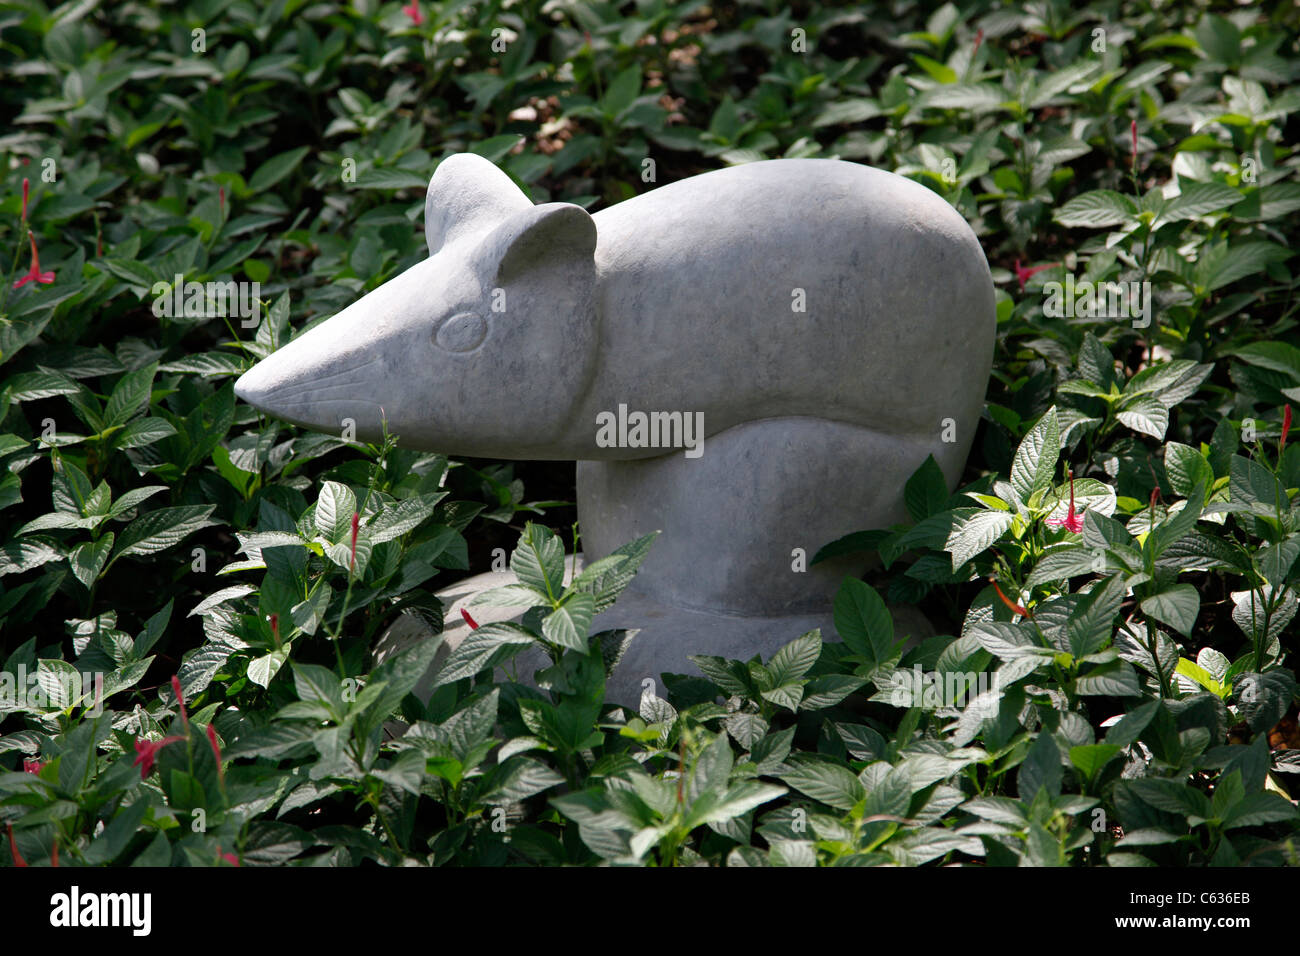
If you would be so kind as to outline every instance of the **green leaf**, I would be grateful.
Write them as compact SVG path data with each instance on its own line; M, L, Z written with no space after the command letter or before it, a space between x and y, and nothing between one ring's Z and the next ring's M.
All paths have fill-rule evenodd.
M294 663L292 665L296 693L301 701L322 703L338 718L346 711L343 702L341 681L333 671L320 665Z
M573 649L584 653L587 649L587 638L594 612L595 602L594 596L588 593L573 593L562 606L551 613L542 622L543 633L547 640L562 647Z
M129 424L113 437L113 446L122 449L128 449L148 446L176 434L175 428L165 419L150 417L137 420Z
M716 799L711 801L706 809L692 806L690 818L694 824L719 824L735 818L761 805L784 795L788 791L784 787L752 781L743 781L729 788Z
M9 399L14 404L62 395L75 394L82 387L61 373L53 371L38 371L18 374L7 380L6 385L10 390Z
M1118 614L1127 590L1124 574L1115 574L1094 587L1085 595L1069 618L1067 625L1071 653L1077 658L1085 657L1104 646L1111 638L1114 628L1114 618Z
M1170 626L1185 636L1190 637L1200 608L1200 597L1195 587L1190 584L1176 584L1142 601L1142 609L1149 615L1159 621Z
M876 591L860 579L845 577L837 592L833 606L833 619L836 631L843 643L854 653L862 657L872 666L880 666L892 656L894 637L892 618L884 602Z
M1162 701L1149 701L1131 709L1107 730L1104 740L1106 744L1113 744L1122 748L1129 746L1137 740L1155 716L1157 711L1162 705Z
M1250 364L1289 376L1293 381L1300 382L1300 348L1281 341L1262 341L1247 344L1229 351Z
M351 520L357 509L357 499L353 492L345 485L332 481L324 481L316 505L314 520L315 526L320 535L332 544L346 541L350 549Z
M1078 368L1084 380L1097 384L1103 392L1108 392L1111 385L1116 383L1115 361L1109 350L1089 331L1084 337L1080 350L1078 361Z
M1289 575L1292 566L1300 554L1300 533L1293 533L1281 541L1260 549L1256 554L1256 562L1262 575L1268 583L1280 589Z
M85 543L74 549L69 558L73 575L88 589L93 586L110 554L114 539L113 532L107 532L98 541Z
M834 706L865 685L867 679L843 674L828 674L811 679L804 685L802 698L799 703L799 710L804 711L816 710Z
M1201 687L1222 698L1227 695L1228 689L1202 666L1186 658L1179 658L1175 673L1185 677Z
M96 269L110 274L134 288L151 290L160 277L146 264L138 260L112 257L103 257L96 260L93 264ZM165 281L170 282L173 277L168 277Z
M450 653L438 673L435 686L441 686L493 668L519 653L522 649L535 641L534 637L520 626L507 623L484 624L469 632Z
M1158 558L1167 548L1193 531L1203 511L1206 490L1204 485L1198 485L1177 511L1169 515L1154 528L1152 533L1151 549Z
M1060 796L1063 774L1059 749L1051 733L1039 732L1018 770L1017 779L1017 791L1022 803L1031 804L1040 789L1046 789L1051 797Z
M494 163L498 163L514 149L524 138L518 134L502 134L472 143L469 147L469 151L485 158Z
M925 108L948 109L967 111L978 114L998 109L1009 98L1002 88L993 83L980 83L976 84L946 84L935 87L925 92L917 101L918 106Z
M511 584L481 592L468 602L468 606L509 607L519 607L550 606L545 594L523 584Z
M215 509L215 505L187 505L161 508L141 516L126 526L119 538L114 561L123 556L151 554L173 546L195 531L207 526L209 517Z
M529 757L515 756L505 761L491 778L488 789L478 797L478 802L487 805L506 805L519 802L565 782L565 778L546 764Z
M822 644L819 630L813 630L780 648L771 658L767 666L773 678L773 683L778 687L801 680L816 662L821 652Z
M1243 572L1250 571L1249 559L1242 555L1228 543L1215 536L1193 529L1176 541L1163 548L1157 560L1157 567L1162 569L1185 570L1202 570L1227 569Z
M1116 416L1120 422L1129 428L1142 434L1148 435L1158 440L1163 440L1168 426L1169 416L1168 409L1154 396L1143 394L1130 399L1126 399L1124 404L1117 412Z
M1026 582L1027 587L1034 587L1041 584L1059 581L1082 575L1091 574L1097 570L1097 553L1091 549L1083 546L1067 545L1048 549L1044 552Z
M246 673L249 681L262 687L269 687L270 682L288 659L290 651L288 644L263 656L252 660L248 664Z
M1250 672L1237 675L1234 682L1234 692L1241 713L1253 732L1260 733L1266 732L1275 726L1285 715L1292 703L1296 688L1296 681L1291 672L1277 667L1264 673Z
M1232 21L1224 17L1207 12L1201 18L1194 31L1194 35L1202 50L1212 59L1227 65L1235 65L1240 62L1241 32Z
M1087 696L1141 697L1142 691L1137 675L1130 663L1124 660L1116 660L1090 669L1075 680L1075 690L1077 694Z
M1160 810L1176 814L1183 817L1197 816L1203 819L1212 819L1211 801L1201 792L1178 781L1161 778L1145 778L1128 782L1131 787L1141 800Z
M1264 271L1273 263L1283 261L1291 256L1291 251L1286 247L1267 241L1254 241L1214 247L1202 253L1197 262L1196 276L1199 285L1203 284L1205 292L1212 292L1248 276Z
M688 770L684 795L688 802L693 803L708 792L720 792L726 787L734 765L734 757L726 734L718 734L701 750Z
M1260 792L1246 796L1231 808L1224 819L1224 830L1248 826L1254 826L1277 822L1293 821L1300 818L1300 812L1292 803L1275 792Z
M763 699L792 711L797 710L802 699L803 689L802 684L796 682L761 691L760 695Z
M423 189L427 187L428 177L410 170L394 167L375 167L364 173L357 185L364 188L387 189Z
M389 716L427 673L442 645L442 635L440 634L416 642L405 650L384 659L382 663L372 671L366 688L353 704L355 711L363 712L363 719L358 721L358 732L364 736ZM383 691L372 699L364 699L371 687L381 687Z
M1016 451L1011 468L1010 483L1021 504L1027 506L1034 493L1050 488L1059 457L1060 447L1060 434L1057 410L1053 405L1028 432Z
M1182 193L1166 205L1160 217L1162 221L1173 222L1197 217L1225 209L1241 200L1243 193L1225 184L1216 182L1188 182L1183 184Z
M1056 212L1053 218L1059 224L1070 228L1077 227L1099 228L1122 225L1137 221L1137 207L1131 199L1119 193L1109 190L1094 190L1080 195L1069 201Z
M414 496L388 506L370 521L367 527L367 532L372 544L380 544L394 539L414 529L433 514L438 503L447 496L445 491Z
M1089 780L1093 779L1102 768L1115 756L1121 752L1122 748L1114 744L1101 743L1103 744L1080 745L1072 747L1069 752L1070 760L1083 776Z
M1198 484L1204 483L1208 488L1214 481L1213 470L1207 458L1194 448L1175 442L1168 442L1165 446L1164 459L1167 473L1174 491L1179 495L1188 496Z
M905 505L913 521L919 521L943 510L948 498L948 490L946 480L932 455L928 455L924 462L905 484L904 493Z
M601 101L601 110L610 119L616 118L626 110L640 94L642 83L642 66L637 62L620 72L610 84Z
M148 406L156 365L152 364L141 369L126 373L115 386L105 407L104 418L106 428L125 425L133 418Z
M563 585L565 554L563 544L551 531L543 526L528 522L517 546L511 557L511 568L522 583L543 593L552 601L557 600L564 590Z
M254 193L263 192L278 183L291 173L300 163L310 150L305 146L286 151L275 156L265 162L253 173L248 182L248 189Z
M950 533L943 548L952 554L952 567L954 571L983 552L999 539L1014 523L1015 515L1004 511L987 510L977 512L959 520Z
M788 759L785 771L776 775L783 781L808 796L839 810L848 811L866 797L866 791L859 779L844 766L814 757L809 754L795 754Z
M655 531L616 549L606 558L595 561L584 569L571 583L571 589L591 591L596 599L595 610L597 614L611 607L617 597L628 585L647 556L651 547L659 532Z
M720 689L727 696L746 695L750 693L747 671L742 663L708 655L691 655L687 658L698 667L702 673Z
M1256 461L1235 454L1231 459L1229 491L1231 502L1245 506L1252 513L1267 517L1273 517L1288 510L1288 498L1273 473Z

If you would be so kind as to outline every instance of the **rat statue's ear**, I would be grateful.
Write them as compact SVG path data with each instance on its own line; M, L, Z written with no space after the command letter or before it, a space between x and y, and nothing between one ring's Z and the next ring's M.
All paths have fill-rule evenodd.
M487 159L472 153L461 153L445 158L436 169L427 190L425 206L425 232L430 256L444 247L454 245L471 236L482 236L503 222L532 207L532 203L507 175Z
M483 260L490 270L494 263L497 284L504 284L530 268L541 267L553 271L573 267L583 270L594 268L594 254L597 238L596 226L591 216L578 205L560 202L532 206L498 226L486 239L482 248Z

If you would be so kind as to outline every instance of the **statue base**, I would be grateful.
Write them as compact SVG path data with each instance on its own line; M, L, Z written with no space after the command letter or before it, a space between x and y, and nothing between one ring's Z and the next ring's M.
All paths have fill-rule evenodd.
M673 607L638 594L635 579L610 608L594 617L590 633L619 628L638 630L607 682L606 700L636 710L646 677L653 680L655 693L662 698L666 693L660 674L664 672L703 676L688 657L697 653L746 660L758 653L765 660L786 644L812 629L820 629L824 640L838 640L829 605L823 614L776 616L748 616ZM457 646L471 630L460 612L480 593L518 581L512 571L476 574L436 593L445 606L444 641L431 668L414 691L424 701L432 694L434 676L449 652ZM376 643L374 654L378 660L431 636L423 622L405 615L387 629ZM917 640L933 635L934 630L914 607L893 607L897 633ZM468 610L478 625L520 619L525 608L477 606ZM531 675L549 663L541 649L528 648L513 660L514 672L531 685ZM582 554L567 556L565 584L583 567ZM498 680L510 679L503 670L498 669Z

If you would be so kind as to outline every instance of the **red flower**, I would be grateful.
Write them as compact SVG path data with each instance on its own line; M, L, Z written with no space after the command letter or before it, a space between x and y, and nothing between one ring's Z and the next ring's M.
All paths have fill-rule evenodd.
M56 868L59 866L58 859L58 842L56 838L53 844L51 862L51 866Z
M1072 533L1080 533L1083 529L1081 514L1076 516L1072 471L1068 471L1070 490L1070 502L1068 515L1064 518L1047 518L1047 524L1052 527L1064 527Z
M1136 119L1131 121L1131 163L1134 170L1136 169L1138 148L1138 136Z
M1015 272L1018 278L1020 291L1024 291L1027 280L1037 273L1044 270L1054 267L1058 263L1050 263L1038 266L1026 268L1022 268L1019 260L1015 261Z
M7 831L13 863L14 867L28 867L27 863L20 853L16 845L11 824L6 824Z
M1011 601L1001 590L995 578L990 578L990 583L992 583L998 595L1005 605L1014 613L1019 616L1028 617L1032 616L1030 612L1024 607Z
M402 8L403 12L406 13L411 20L413 25L417 26L423 23L424 18L420 10L418 2L413 0L410 4Z
M39 774L44 764L35 758L24 758L23 766L24 772L34 774Z
M466 609L462 608L460 612L463 618L472 629L477 629L479 626Z
M224 777L222 753L218 741L214 726L210 723L206 727L206 732L210 746L213 752L217 766L219 776Z
M28 178L22 179L22 213L21 217L23 222L27 221L28 215L29 187L30 183Z
M354 512L351 523L351 546L350 571L355 567L356 548L359 526L359 512Z
M1284 452L1288 436L1292 422L1292 409L1289 404L1285 407L1279 449L1279 456Z
M174 675L171 679L171 685L175 695L176 700L179 706L181 716L185 727L188 733L189 722L184 698L179 680L178 675Z
M978 31L974 41L973 51L971 59L973 61L978 52L984 36L984 31L981 27Z
M218 195L219 201L219 209L224 216L225 198L225 193L224 186L220 186Z
M146 778L152 770L158 754L161 749L168 744L185 739L181 736L170 736L157 741L148 741L141 738L136 740L134 745L137 755L133 765L141 767L142 780Z
M219 845L217 848L219 862L224 861L236 867L240 866L239 860L235 855L222 852L221 848Z
M31 244L32 264L27 274L14 283L14 288L18 288L29 282L35 281L39 284L49 284L55 282L55 272L41 272L37 248L33 234L29 229L29 239Z

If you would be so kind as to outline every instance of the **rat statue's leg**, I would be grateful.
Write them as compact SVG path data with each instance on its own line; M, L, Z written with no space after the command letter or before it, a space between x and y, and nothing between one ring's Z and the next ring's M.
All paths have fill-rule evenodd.
M825 419L794 417L750 421L707 438L700 458L688 458L679 450L651 459L578 463L578 507L583 551L591 561L648 532L661 531L632 585L633 593L678 608L736 615L782 615L826 611L844 575L862 573L864 560L847 558L809 565L819 547L852 531L886 527L904 519L903 486L929 454L933 454L951 485L956 483L974 428L961 429L965 442L942 442L939 420L930 434L893 434Z

